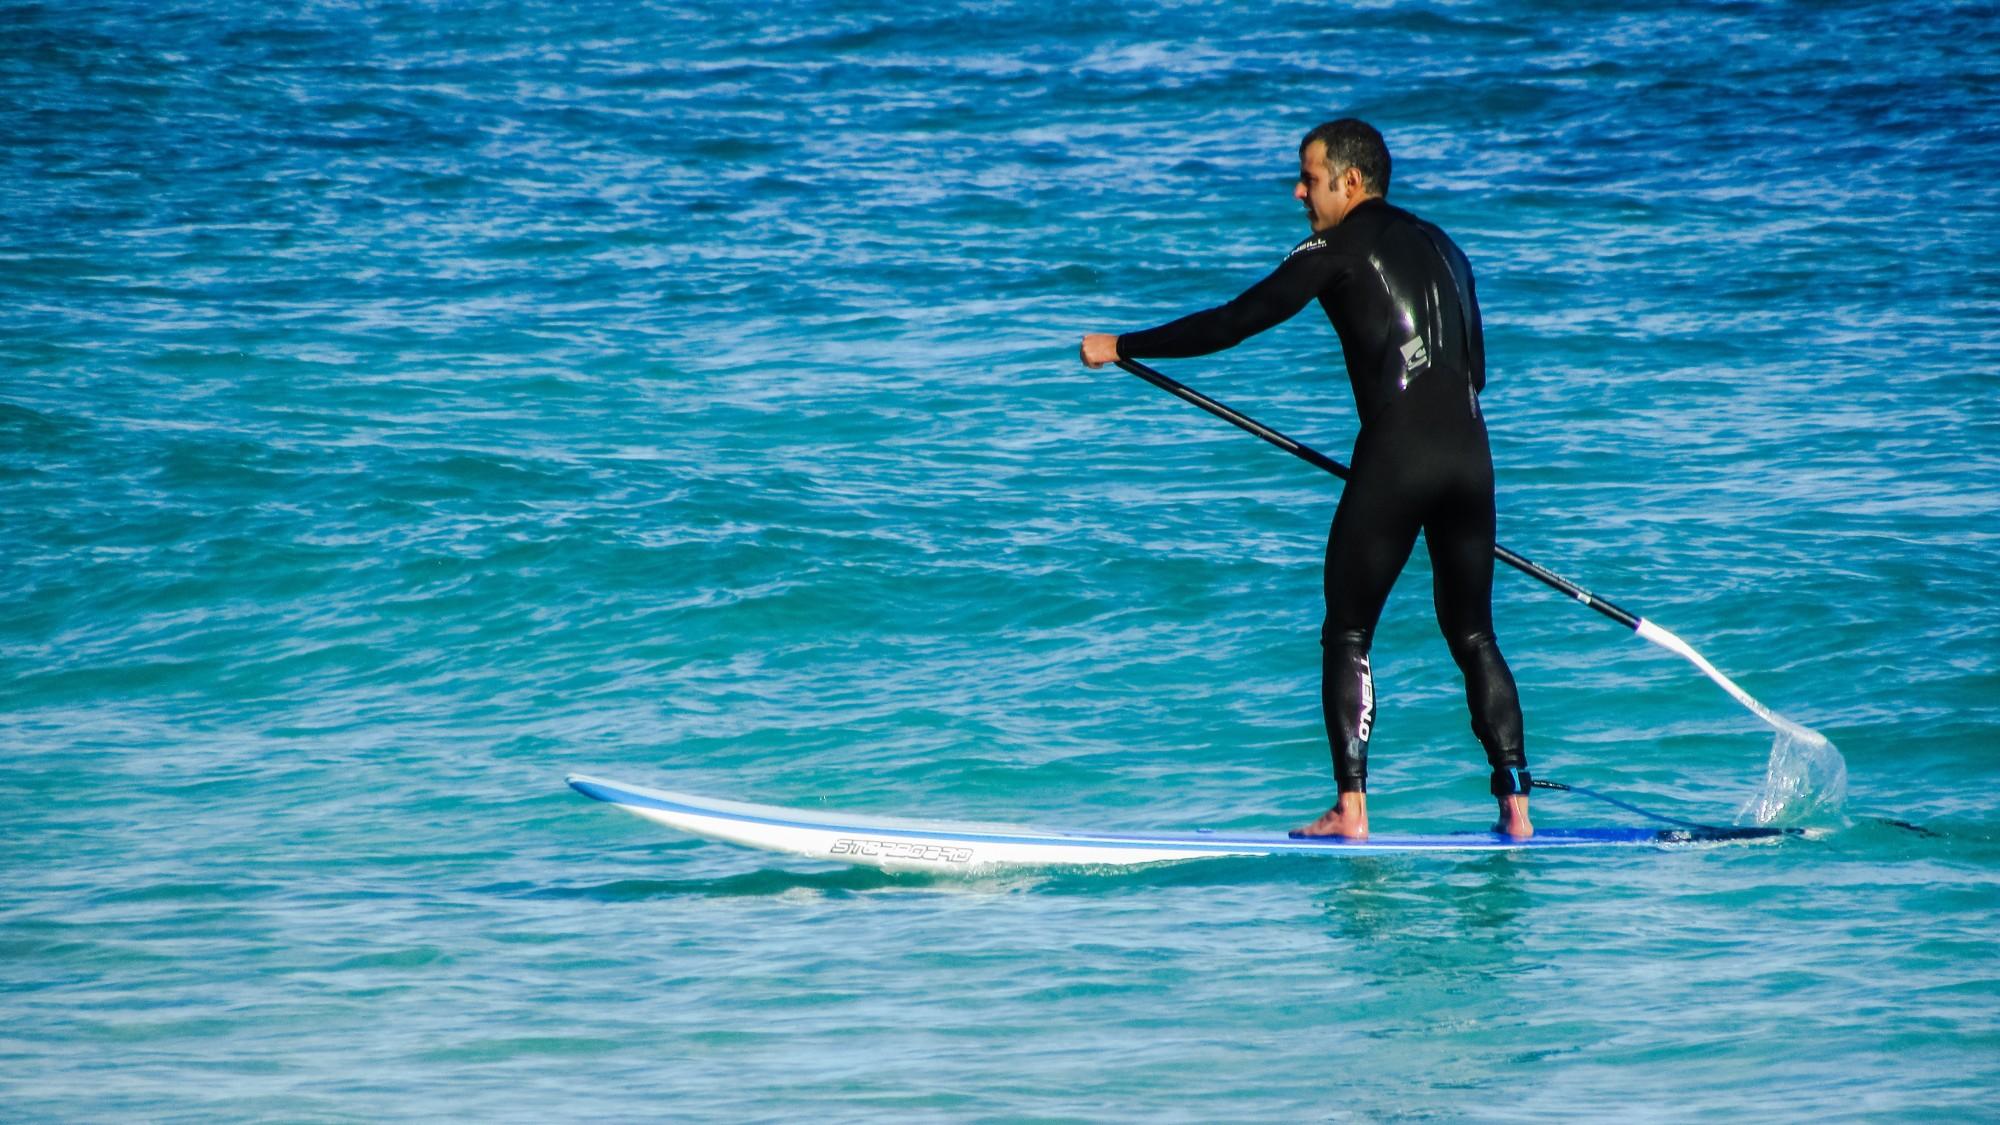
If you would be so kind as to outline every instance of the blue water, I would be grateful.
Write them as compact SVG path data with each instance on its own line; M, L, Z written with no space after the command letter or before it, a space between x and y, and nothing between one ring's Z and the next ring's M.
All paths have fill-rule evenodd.
M2000 409L2000 45L1990 4L947 5L305 4L76 2L0 6L0 1116L22 1119L1398 1120L1991 1118L2000 1078ZM1682 634L1765 703L1833 738L1850 770L1846 808L1783 846L1585 855L1242 861L958 881L882 874L687 840L568 791L567 771L770 803L1102 828L1290 828L1332 796L1317 699L1320 558L1336 482L1121 373L1074 362L1081 332L1142 327L1234 295L1305 233L1290 190L1299 133L1344 112L1379 124L1398 157L1392 198L1450 229L1480 272L1503 542ZM1536 770L1696 820L1730 821L1763 783L1771 732L1688 666L1523 578L1501 573L1495 614L1523 694ZM1378 832L1478 828L1492 810L1418 552L1379 634L1372 818ZM1225 355L1161 366L1274 426L1344 457L1355 426L1332 335L1315 311ZM1624 812L1547 795L1540 824L1636 823Z

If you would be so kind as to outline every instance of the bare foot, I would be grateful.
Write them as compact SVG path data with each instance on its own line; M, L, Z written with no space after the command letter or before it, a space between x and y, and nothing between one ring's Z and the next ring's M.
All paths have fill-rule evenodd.
M1493 827L1494 832L1517 839L1532 838L1534 830L1529 817L1528 798L1524 793L1499 798L1499 820Z
M1296 838L1323 837L1339 837L1351 839L1367 839L1368 825L1365 792L1342 792L1336 805L1311 823L1288 834Z

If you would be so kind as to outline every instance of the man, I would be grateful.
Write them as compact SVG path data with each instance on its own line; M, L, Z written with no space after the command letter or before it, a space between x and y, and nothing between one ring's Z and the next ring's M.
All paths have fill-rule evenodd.
M1422 529L1432 561L1437 619L1465 680L1472 724L1492 769L1490 790L1500 804L1496 831L1521 839L1532 835L1522 720L1515 684L1492 634L1490 593L1495 535L1493 472L1478 396L1484 384L1483 340L1471 269L1460 249L1437 227L1387 202L1391 157L1378 131L1357 119L1341 119L1317 126L1301 141L1295 198L1303 203L1312 232L1273 273L1230 302L1139 333L1085 335L1081 357L1091 369L1121 359L1193 357L1219 351L1288 319L1317 297L1339 337L1361 423L1348 480L1330 529L1325 571L1322 700L1338 791L1336 806L1293 835L1366 838L1366 755L1375 713L1368 653L1379 614Z

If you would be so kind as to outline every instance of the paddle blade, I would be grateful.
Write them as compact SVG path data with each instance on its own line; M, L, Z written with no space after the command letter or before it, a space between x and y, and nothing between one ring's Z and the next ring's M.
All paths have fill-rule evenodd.
M1845 799L1846 771L1844 760L1831 741L1819 732L1782 716L1760 703L1677 635L1643 618L1634 632L1641 638L1687 659L1732 697L1776 731L1763 786L1738 813L1738 819L1765 825L1778 822L1797 823L1809 818L1837 818Z

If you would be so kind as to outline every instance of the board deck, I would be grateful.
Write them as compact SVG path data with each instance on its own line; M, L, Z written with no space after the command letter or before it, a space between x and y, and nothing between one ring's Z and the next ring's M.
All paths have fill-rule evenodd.
M1337 838L1300 839L1274 833L1199 830L1175 832L1098 832L903 820L722 800L572 774L566 782L580 793L688 834L750 847L897 871L978 872L1010 867L1123 866L1226 856L1349 855L1425 852L1479 852L1619 846L1651 846L1770 839L1788 834L1784 828L1666 828L1603 827L1539 829L1533 838L1520 841L1491 831L1428 835L1376 835L1360 841Z

